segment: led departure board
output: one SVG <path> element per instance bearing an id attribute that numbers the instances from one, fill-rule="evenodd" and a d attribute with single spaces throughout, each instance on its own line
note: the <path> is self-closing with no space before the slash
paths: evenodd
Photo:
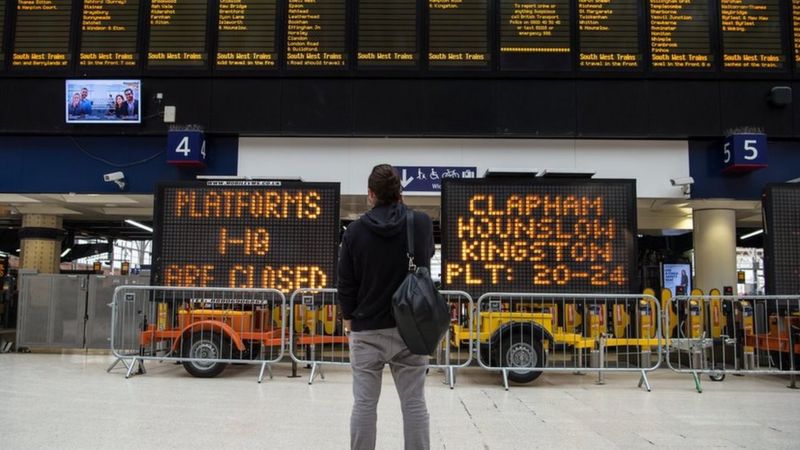
<path id="1" fill-rule="evenodd" d="M 0 71 L 5 67 L 4 60 L 5 62 L 5 55 L 4 51 L 5 45 L 4 39 L 5 35 L 5 27 L 4 29 L 5 20 L 6 0 L 0 0 Z"/>
<path id="2" fill-rule="evenodd" d="M 444 181 L 442 191 L 442 282 L 447 289 L 463 290 L 475 296 L 488 292 L 630 293 L 635 287 L 636 267 L 636 205 L 635 180 L 472 179 Z"/>
<path id="3" fill-rule="evenodd" d="M 291 68 L 325 68 L 329 69 L 346 67 L 347 63 L 346 28 L 346 0 L 288 0 L 287 49 L 287 66 Z"/>
<path id="4" fill-rule="evenodd" d="M 71 59 L 70 44 L 71 0 L 18 0 L 16 8 L 16 24 L 14 34 L 14 46 L 11 64 L 13 68 L 28 69 L 64 69 L 68 67 Z"/>
<path id="5" fill-rule="evenodd" d="M 224 69 L 254 69 L 275 67 L 277 63 L 276 29 L 277 0 L 219 0 L 218 11 L 216 67 Z"/>
<path id="6" fill-rule="evenodd" d="M 711 43 L 711 32 L 709 18 L 709 0 L 649 0 L 651 66 L 655 70 L 681 71 L 704 70 L 709 70 L 713 68 L 714 60 Z"/>
<path id="7" fill-rule="evenodd" d="M 417 5 L 416 0 L 360 0 L 358 7 L 358 51 L 357 55 L 358 65 L 364 67 L 415 67 L 418 63 L 417 22 Z"/>
<path id="8" fill-rule="evenodd" d="M 780 0 L 720 0 L 721 27 L 723 59 L 723 68 L 729 70 L 782 70 L 785 66 L 785 59 L 782 48 L 780 22 Z"/>
<path id="9" fill-rule="evenodd" d="M 83 0 L 83 7 L 81 17 L 81 39 L 79 57 L 79 66 L 83 68 L 129 68 L 136 67 L 138 63 L 138 53 L 137 49 L 140 0 Z"/>
<path id="10" fill-rule="evenodd" d="M 429 67 L 434 68 L 488 68 L 490 61 L 490 53 L 488 41 L 488 7 L 487 0 L 427 0 L 429 9 Z"/>
<path id="11" fill-rule="evenodd" d="M 549 1 L 531 0 L 500 0 L 500 65 L 501 69 L 540 70 L 569 70 L 571 66 L 570 4 L 569 0 L 553 0 Z"/>
<path id="12" fill-rule="evenodd" d="M 577 0 L 578 10 L 579 52 L 579 68 L 584 69 L 641 69 L 642 56 L 639 46 L 639 10 L 640 0 Z"/>
<path id="13" fill-rule="evenodd" d="M 765 189 L 762 197 L 765 219 L 764 247 L 765 251 L 765 278 L 767 294 L 774 295 L 795 295 L 800 294 L 800 184 L 769 184 Z"/>
<path id="14" fill-rule="evenodd" d="M 800 0 L 793 0 L 791 5 L 792 9 L 791 13 L 792 19 L 793 48 L 794 62 L 796 67 L 800 67 Z"/>
<path id="15" fill-rule="evenodd" d="M 273 288 L 289 293 L 299 288 L 321 288 L 333 286 L 339 231 L 339 184 L 234 180 L 220 181 L 208 180 L 204 182 L 175 183 L 159 185 L 156 200 L 153 282 L 158 285 L 175 286 L 248 288 Z"/>
<path id="16" fill-rule="evenodd" d="M 206 66 L 208 57 L 206 36 L 207 26 L 207 9 L 208 2 L 204 0 L 151 0 L 151 7 L 149 17 L 150 30 L 147 63 L 149 68 L 187 68 L 194 67 L 201 68 Z"/>

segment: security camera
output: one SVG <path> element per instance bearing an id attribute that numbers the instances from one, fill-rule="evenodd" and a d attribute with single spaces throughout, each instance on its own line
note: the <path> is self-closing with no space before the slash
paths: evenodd
<path id="1" fill-rule="evenodd" d="M 682 177 L 678 178 L 670 179 L 670 181 L 672 186 L 688 186 L 694 184 L 694 180 L 693 177 Z"/>
<path id="2" fill-rule="evenodd" d="M 124 190 L 126 186 L 125 176 L 123 172 L 120 171 L 116 172 L 108 173 L 103 175 L 104 182 L 114 182 L 118 186 L 120 190 Z"/>

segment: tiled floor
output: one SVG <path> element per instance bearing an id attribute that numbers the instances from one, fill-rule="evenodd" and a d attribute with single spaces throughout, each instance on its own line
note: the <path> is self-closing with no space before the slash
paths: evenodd
<path id="1" fill-rule="evenodd" d="M 104 372 L 113 358 L 103 355 L 4 354 L 0 358 L 0 446 L 5 449 L 30 448 L 242 448 L 343 449 L 349 446 L 350 374 L 346 367 L 327 368 L 326 379 L 307 385 L 308 370 L 301 369 L 302 378 L 290 378 L 290 364 L 276 365 L 273 379 L 256 384 L 258 369 L 251 366 L 232 366 L 217 379 L 192 379 L 178 364 L 148 363 L 148 374 L 125 380 L 123 370 Z M 431 419 L 431 448 L 454 449 L 715 447 L 748 448 L 800 448 L 800 390 L 786 389 L 787 379 L 778 377 L 729 377 L 722 383 L 703 382 L 704 394 L 695 393 L 691 377 L 661 370 L 651 374 L 652 393 L 637 388 L 637 374 L 606 375 L 606 385 L 595 385 L 596 375 L 546 374 L 532 384 L 503 389 L 499 375 L 475 368 L 460 371 L 454 391 L 442 383 L 442 374 L 432 370 L 428 378 L 427 396 Z M 378 449 L 402 449 L 401 414 L 391 375 L 384 376 L 384 393 L 379 406 Z"/>

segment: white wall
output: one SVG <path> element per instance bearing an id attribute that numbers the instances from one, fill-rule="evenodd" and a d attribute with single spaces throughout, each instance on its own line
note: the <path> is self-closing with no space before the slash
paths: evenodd
<path id="1" fill-rule="evenodd" d="M 555 169 L 598 172 L 594 178 L 637 178 L 637 197 L 660 198 L 678 198 L 682 196 L 679 188 L 670 185 L 669 178 L 689 177 L 688 143 L 684 141 L 583 140 L 486 139 L 339 138 L 239 138 L 238 174 L 242 176 L 300 176 L 306 181 L 341 182 L 341 194 L 365 194 L 366 181 L 372 167 L 380 162 L 394 165 L 477 166 L 480 177 L 487 168 L 512 168 Z"/>

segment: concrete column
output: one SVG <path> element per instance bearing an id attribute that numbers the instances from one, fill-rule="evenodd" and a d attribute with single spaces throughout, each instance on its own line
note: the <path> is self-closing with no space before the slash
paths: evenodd
<path id="1" fill-rule="evenodd" d="M 695 255 L 695 280 L 694 287 L 701 288 L 706 295 L 713 288 L 717 288 L 722 292 L 724 286 L 732 286 L 735 293 L 737 280 L 736 267 L 736 232 L 735 211 L 727 209 L 701 209 L 693 211 L 693 239 Z"/>
<path id="2" fill-rule="evenodd" d="M 60 216 L 40 214 L 27 214 L 22 216 L 22 226 L 19 233 L 21 243 L 20 264 L 20 269 L 34 269 L 41 273 L 59 273 L 61 248 L 61 241 L 64 235 L 63 220 Z"/>

